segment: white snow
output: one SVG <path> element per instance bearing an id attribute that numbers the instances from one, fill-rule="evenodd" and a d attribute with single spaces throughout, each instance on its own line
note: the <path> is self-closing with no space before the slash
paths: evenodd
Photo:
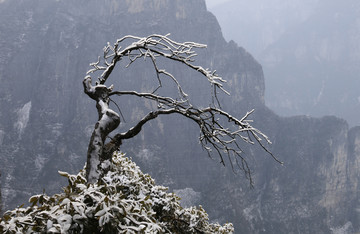
<path id="1" fill-rule="evenodd" d="M 32 107 L 31 101 L 27 103 L 21 108 L 16 111 L 17 116 L 17 120 L 14 124 L 14 127 L 17 131 L 19 135 L 20 138 L 22 135 L 28 123 L 30 115 L 31 105 Z"/>
<path id="2" fill-rule="evenodd" d="M 194 191 L 192 188 L 186 188 L 184 189 L 174 190 L 174 194 L 175 192 L 181 199 L 180 204 L 181 202 L 181 206 L 186 208 L 189 207 L 198 205 L 197 203 L 199 202 L 201 197 L 201 193 L 199 192 Z"/>
<path id="3" fill-rule="evenodd" d="M 105 161 L 101 163 L 101 168 L 104 169 L 109 168 L 111 166 L 111 162 L 108 160 Z"/>
<path id="4" fill-rule="evenodd" d="M 118 233 L 165 233 L 167 226 L 172 224 L 157 220 L 156 214 L 160 211 L 160 217 L 171 217 L 189 224 L 189 232 L 195 232 L 195 229 L 203 229 L 205 233 L 228 233 L 233 233 L 233 224 L 209 224 L 207 212 L 201 207 L 182 208 L 178 202 L 178 198 L 175 194 L 167 192 L 168 188 L 157 185 L 149 175 L 142 173 L 138 166 L 118 151 L 112 159 L 112 167 L 102 179 L 103 183 L 86 184 L 85 169 L 75 176 L 59 170 L 59 174 L 67 178 L 69 183 L 63 193 L 50 197 L 44 194 L 32 196 L 29 200 L 35 206 L 24 208 L 19 208 L 12 211 L 7 211 L 6 214 L 10 219 L 0 221 L 0 228 L 16 233 L 27 233 L 33 226 L 37 226 L 48 233 L 70 233 L 78 227 L 82 230 L 89 220 L 98 219 L 98 227 L 102 228 L 107 224 L 117 229 Z M 90 199 L 92 203 L 85 203 L 85 199 Z M 191 193 L 193 189 L 184 189 Z M 119 219 L 113 217 L 124 217 Z M 37 203 L 42 204 L 37 207 Z"/>
<path id="5" fill-rule="evenodd" d="M 137 156 L 143 160 L 143 161 L 147 161 L 155 159 L 154 158 L 154 154 L 148 149 L 145 148 L 141 150 L 140 151 Z"/>
<path id="6" fill-rule="evenodd" d="M 52 125 L 51 126 L 51 132 L 53 136 L 57 138 L 61 136 L 62 135 L 62 131 L 63 125 L 62 123 L 56 123 Z"/>
<path id="7" fill-rule="evenodd" d="M 97 179 L 99 175 L 99 173 L 97 169 L 97 166 L 100 164 L 100 160 L 96 157 L 93 156 L 95 155 L 91 155 L 91 159 L 90 157 L 91 163 L 91 167 L 89 171 L 89 181 L 92 181 Z M 95 146 L 98 147 L 100 146 Z"/>
<path id="8" fill-rule="evenodd" d="M 0 147 L 2 144 L 4 139 L 5 133 L 3 130 L 0 130 Z"/>
<path id="9" fill-rule="evenodd" d="M 37 171 L 41 171 L 45 164 L 46 160 L 46 158 L 42 155 L 37 155 L 34 162 L 35 163 L 35 167 Z"/>
<path id="10" fill-rule="evenodd" d="M 11 200 L 16 196 L 16 192 L 12 189 L 11 190 L 14 178 L 13 173 L 14 175 L 14 169 L 10 169 L 7 173 L 8 174 L 2 174 L 3 178 L 5 177 L 5 181 L 3 181 L 1 192 L 3 202 L 6 203 L 6 201 L 10 201 Z"/>
<path id="11" fill-rule="evenodd" d="M 341 227 L 331 228 L 332 233 L 335 234 L 349 234 L 354 232 L 350 231 L 353 229 L 352 223 L 351 222 L 347 222 L 346 224 L 345 222 L 345 225 Z"/>
<path id="12" fill-rule="evenodd" d="M 67 214 L 66 214 L 62 216 L 60 216 L 57 220 L 58 222 L 61 226 L 61 233 L 67 233 L 69 230 L 71 226 L 72 220 L 72 216 L 71 216 Z"/>
<path id="13" fill-rule="evenodd" d="M 323 79 L 322 84 L 322 85 L 318 95 L 314 102 L 314 106 L 316 106 L 320 101 L 323 95 L 325 87 L 325 82 Z"/>

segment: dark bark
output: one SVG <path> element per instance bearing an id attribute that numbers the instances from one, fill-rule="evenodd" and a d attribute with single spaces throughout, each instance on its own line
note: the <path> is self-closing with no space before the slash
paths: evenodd
<path id="1" fill-rule="evenodd" d="M 101 85 L 92 86 L 91 81 L 91 76 L 86 76 L 83 82 L 84 91 L 88 96 L 96 101 L 96 106 L 98 113 L 98 120 L 96 124 L 89 143 L 87 155 L 86 176 L 88 183 L 93 183 L 97 181 L 106 170 L 105 168 L 100 168 L 102 163 L 106 161 L 111 159 L 112 152 L 110 152 L 105 146 L 105 142 L 107 137 L 113 130 L 117 128 L 120 123 L 120 118 L 118 114 L 114 111 L 109 108 L 109 93 L 111 92 L 111 88 Z"/>

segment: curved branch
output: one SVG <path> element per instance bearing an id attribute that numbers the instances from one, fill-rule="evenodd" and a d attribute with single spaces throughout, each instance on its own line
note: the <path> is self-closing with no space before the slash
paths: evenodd
<path id="1" fill-rule="evenodd" d="M 104 84 L 109 77 L 118 62 L 124 57 L 128 57 L 129 61 L 129 65 L 136 61 L 137 59 L 142 57 L 146 58 L 148 57 L 152 60 L 154 68 L 155 68 L 159 85 L 155 91 L 161 87 L 160 74 L 170 77 L 176 85 L 182 97 L 186 99 L 187 95 L 182 89 L 178 81 L 171 73 L 159 68 L 156 62 L 156 57 L 159 56 L 182 63 L 205 76 L 209 82 L 214 87 L 213 96 L 217 99 L 216 87 L 229 95 L 229 93 L 224 89 L 223 85 L 226 81 L 216 74 L 216 71 L 211 71 L 200 66 L 192 64 L 193 58 L 196 54 L 193 48 L 205 48 L 207 45 L 191 42 L 187 42 L 179 43 L 172 40 L 167 37 L 168 35 L 163 36 L 163 35 L 154 34 L 147 37 L 126 36 L 120 39 L 112 47 L 109 43 L 104 49 L 104 54 L 103 59 L 104 66 L 100 65 L 100 60 L 89 65 L 93 68 L 86 73 L 89 74 L 99 71 L 103 71 L 99 79 L 100 84 Z M 129 40 L 134 41 L 123 49 L 120 45 Z"/>
<path id="2" fill-rule="evenodd" d="M 158 104 L 158 108 L 163 108 L 164 106 L 169 107 L 176 107 L 185 109 L 188 108 L 193 107 L 188 103 L 187 99 L 186 101 L 179 101 L 174 99 L 170 97 L 165 97 L 151 93 L 140 93 L 136 91 L 114 91 L 109 94 L 109 96 L 116 95 L 121 96 L 126 95 L 135 96 L 148 99 L 154 101 L 156 101 Z"/>
<path id="3" fill-rule="evenodd" d="M 134 127 L 130 128 L 127 132 L 115 135 L 114 139 L 117 140 L 129 139 L 135 136 L 141 131 L 144 124 L 153 119 L 154 119 L 160 115 L 176 113 L 178 113 L 178 109 L 177 111 L 174 107 L 173 109 L 163 110 L 159 110 L 151 112 L 150 112 L 137 123 Z"/>
<path id="4" fill-rule="evenodd" d="M 282 164 L 264 145 L 261 141 L 264 140 L 270 144 L 271 143 L 263 133 L 250 125 L 251 121 L 246 118 L 254 111 L 249 112 L 242 118 L 240 120 L 232 116 L 226 112 L 220 109 L 209 107 L 202 109 L 197 109 L 192 107 L 184 109 L 179 105 L 173 108 L 163 109 L 150 112 L 145 116 L 133 127 L 123 133 L 116 134 L 110 143 L 115 147 L 119 147 L 123 140 L 132 138 L 141 132 L 143 126 L 148 122 L 156 118 L 160 115 L 164 115 L 176 113 L 181 115 L 195 122 L 199 126 L 200 132 L 199 140 L 202 146 L 207 152 L 210 158 L 214 149 L 216 153 L 220 158 L 220 162 L 225 166 L 225 161 L 223 157 L 223 152 L 227 155 L 231 166 L 234 172 L 233 161 L 235 159 L 236 164 L 245 174 L 252 185 L 251 171 L 246 160 L 243 156 L 243 151 L 237 141 L 237 138 L 241 139 L 243 142 L 251 144 L 257 143 L 277 161 Z M 121 92 L 113 92 L 119 95 L 119 93 L 139 96 L 140 97 L 146 97 L 152 99 L 159 98 L 157 99 L 167 103 L 172 98 L 159 97 L 153 94 L 142 93 L 138 93 L 134 91 L 125 91 Z M 225 127 L 220 123 L 220 117 L 225 118 L 228 122 L 232 122 L 238 129 L 232 130 Z M 245 136 L 249 134 L 255 138 L 255 142 L 248 137 Z M 177 104 L 169 102 L 172 105 Z"/>

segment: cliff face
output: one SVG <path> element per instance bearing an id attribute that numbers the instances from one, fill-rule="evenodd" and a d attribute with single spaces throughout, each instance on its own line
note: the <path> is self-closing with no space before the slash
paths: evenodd
<path id="1" fill-rule="evenodd" d="M 173 39 L 180 41 L 193 41 L 207 44 L 208 48 L 198 53 L 197 62 L 218 71 L 228 82 L 228 89 L 233 96 L 220 96 L 224 109 L 236 116 L 241 116 L 251 109 L 256 108 L 254 116 L 257 127 L 269 135 L 273 142 L 272 151 L 285 163 L 283 167 L 277 164 L 258 148 L 245 149 L 254 172 L 255 189 L 250 189 L 246 180 L 240 175 L 233 174 L 230 167 L 221 167 L 216 160 L 209 160 L 197 142 L 198 132 L 190 122 L 176 117 L 160 118 L 146 126 L 140 136 L 124 143 L 122 150 L 134 159 L 144 171 L 149 172 L 158 182 L 174 189 L 186 197 L 184 204 L 203 204 L 212 219 L 222 222 L 229 221 L 234 223 L 235 230 L 254 233 L 271 232 L 308 232 L 327 233 L 332 228 L 342 228 L 350 231 L 359 229 L 358 204 L 360 131 L 357 127 L 349 131 L 346 122 L 334 117 L 318 119 L 304 117 L 280 118 L 264 106 L 264 79 L 261 67 L 248 52 L 232 42 L 228 43 L 223 39 L 220 28 L 214 16 L 206 10 L 205 2 L 201 0 L 135 1 L 119 0 L 89 1 L 7 0 L 0 3 L 0 34 L 0 83 L 0 158 L 2 162 L 0 166 L 3 203 L 7 210 L 26 201 L 30 194 L 41 193 L 44 188 L 47 193 L 57 192 L 63 183 L 57 174 L 58 170 L 74 173 L 84 165 L 91 130 L 97 118 L 94 103 L 83 94 L 81 83 L 90 63 L 96 60 L 106 42 L 112 43 L 118 38 L 128 34 L 143 36 L 154 33 L 166 34 L 170 32 Z M 178 77 L 183 78 L 184 88 L 191 95 L 196 95 L 194 102 L 199 105 L 211 102 L 206 84 L 181 66 L 164 63 L 163 67 L 168 68 Z M 151 66 L 145 63 L 126 70 L 121 66 L 112 79 L 115 86 L 134 88 L 152 74 Z M 131 126 L 147 107 L 129 100 L 118 99 L 119 103 L 126 120 L 121 126 Z"/>
<path id="2" fill-rule="evenodd" d="M 271 220 L 279 225 L 281 232 L 288 232 L 289 228 L 304 233 L 310 233 L 314 231 L 321 233 L 327 233 L 345 225 L 349 234 L 359 222 L 353 220 L 349 211 L 356 211 L 352 203 L 357 200 L 355 184 L 357 184 L 358 177 L 349 171 L 349 167 L 353 168 L 351 156 L 349 152 L 349 136 L 348 127 L 345 121 L 332 117 L 325 117 L 321 119 L 315 119 L 307 117 L 293 117 L 280 120 L 275 129 L 276 134 L 273 139 L 275 142 L 273 151 L 277 154 L 284 156 L 285 166 L 279 169 L 269 168 L 268 179 L 263 182 L 265 191 L 261 194 L 269 196 L 264 211 L 267 217 L 278 217 Z M 348 180 L 351 175 L 355 181 Z"/>

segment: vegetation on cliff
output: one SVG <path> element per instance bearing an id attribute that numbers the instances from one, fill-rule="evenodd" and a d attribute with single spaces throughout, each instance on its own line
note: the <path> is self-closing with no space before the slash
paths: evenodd
<path id="1" fill-rule="evenodd" d="M 208 215 L 202 207 L 182 208 L 179 203 L 180 198 L 173 193 L 167 192 L 167 188 L 156 184 L 154 180 L 148 174 L 144 174 L 134 162 L 123 154 L 115 151 L 109 171 L 96 183 L 90 184 L 85 181 L 85 170 L 81 170 L 77 175 L 71 175 L 65 172 L 58 172 L 63 176 L 67 178 L 69 183 L 64 189 L 63 193 L 50 196 L 43 194 L 32 196 L 28 201 L 32 204 L 27 208 L 21 207 L 6 212 L 0 220 L 0 233 L 7 233 L 135 233 L 233 233 L 233 226 L 229 223 L 222 225 L 209 223 Z"/>

